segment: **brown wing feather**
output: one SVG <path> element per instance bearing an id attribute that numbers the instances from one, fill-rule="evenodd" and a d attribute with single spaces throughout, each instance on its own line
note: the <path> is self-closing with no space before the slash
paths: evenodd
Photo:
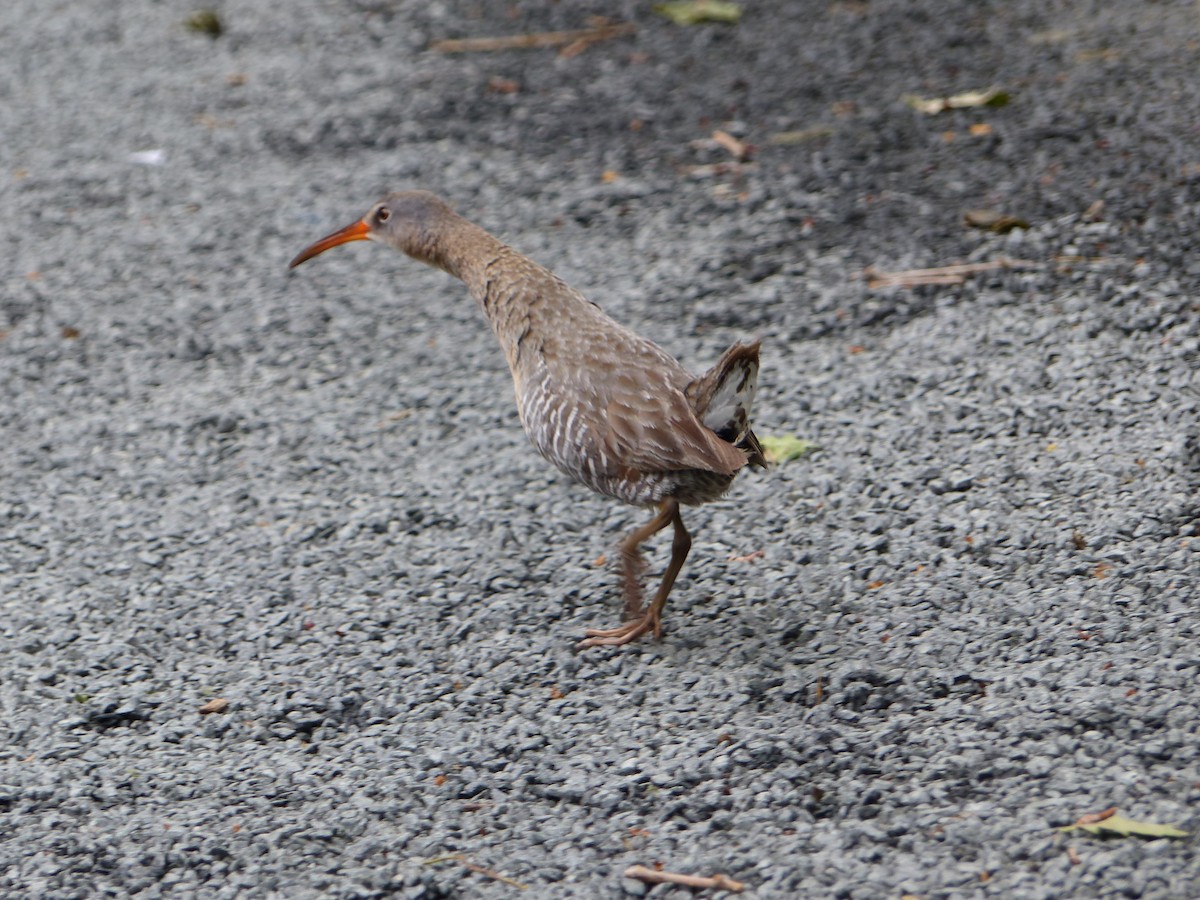
<path id="1" fill-rule="evenodd" d="M 600 309 L 541 267 L 523 258 L 506 261 L 504 278 L 481 285 L 480 299 L 507 354 L 527 431 L 542 453 L 579 477 L 627 477 L 630 469 L 643 474 L 697 469 L 729 476 L 747 463 L 746 454 L 724 441 L 704 425 L 684 391 L 694 377 L 661 348 L 607 317 Z M 530 321 L 535 324 L 536 340 L 531 339 Z M 586 467 L 574 463 L 586 459 Z"/>
<path id="2" fill-rule="evenodd" d="M 680 390 L 674 388 L 670 393 L 654 397 L 652 403 L 640 404 L 630 403 L 629 398 L 613 397 L 606 410 L 608 428 L 603 441 L 605 451 L 614 461 L 642 472 L 677 471 L 696 469 L 730 476 L 748 462 L 745 454 L 719 438 L 702 424 Z"/>

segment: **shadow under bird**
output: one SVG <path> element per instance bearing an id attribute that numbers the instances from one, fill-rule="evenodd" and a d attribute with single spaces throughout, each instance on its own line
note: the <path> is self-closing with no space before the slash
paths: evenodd
<path id="1" fill-rule="evenodd" d="M 504 351 L 513 380 L 520 421 L 535 448 L 563 472 L 597 492 L 631 504 L 657 509 L 654 516 L 620 543 L 625 620 L 618 628 L 589 630 L 579 646 L 622 645 L 650 632 L 660 638 L 662 609 L 690 550 L 691 538 L 681 519 L 680 506 L 703 504 L 723 496 L 743 466 L 766 466 L 761 447 L 749 424 L 759 365 L 759 343 L 734 343 L 708 372 L 697 378 L 660 347 L 619 324 L 560 278 L 457 214 L 431 192 L 411 191 L 389 194 L 358 221 L 310 245 L 290 262 L 290 269 L 335 246 L 362 239 L 383 243 L 462 280 L 481 308 Z M 644 564 L 639 545 L 670 524 L 674 531 L 670 560 L 650 605 L 644 605 L 640 581 Z"/>

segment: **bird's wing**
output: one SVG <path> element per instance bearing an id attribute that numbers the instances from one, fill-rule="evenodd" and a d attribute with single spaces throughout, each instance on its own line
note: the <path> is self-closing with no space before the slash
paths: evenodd
<path id="1" fill-rule="evenodd" d="M 696 469 L 731 475 L 747 463 L 745 454 L 723 441 L 700 420 L 684 393 L 676 373 L 657 366 L 647 367 L 630 365 L 613 373 L 608 384 L 603 447 L 607 456 L 619 465 L 646 472 Z"/>
<path id="2" fill-rule="evenodd" d="M 627 477 L 630 470 L 645 473 L 696 469 L 730 475 L 746 464 L 748 456 L 706 427 L 685 390 L 694 377 L 663 349 L 615 322 L 591 305 L 576 307 L 573 320 L 565 320 L 541 335 L 540 368 L 548 393 L 559 394 L 554 402 L 566 409 L 574 403 L 588 433 L 579 437 L 593 468 L 609 477 Z"/>

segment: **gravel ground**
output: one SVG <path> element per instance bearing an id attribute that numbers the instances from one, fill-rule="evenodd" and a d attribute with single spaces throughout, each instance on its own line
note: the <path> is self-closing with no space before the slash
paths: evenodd
<path id="1" fill-rule="evenodd" d="M 635 2 L 223 1 L 219 38 L 188 31 L 186 0 L 9 0 L 0 6 L 0 232 L 9 262 L 0 299 L 0 588 L 0 894 L 6 897 L 501 897 L 692 896 L 621 877 L 629 864 L 735 877 L 761 897 L 1196 897 L 1200 892 L 1197 840 L 1100 840 L 1053 829 L 1102 808 L 1200 831 L 1200 618 L 1193 589 L 1199 558 L 1200 265 L 1194 237 L 1200 212 L 1200 31 L 1194 2 L 752 2 L 739 26 L 676 27 Z M 758 430 L 815 440 L 819 453 L 739 480 L 725 500 L 687 515 L 696 541 L 658 642 L 578 652 L 583 628 L 617 622 L 616 575 L 596 560 L 646 515 L 572 486 L 532 452 L 519 428 L 501 355 L 459 283 L 373 245 L 341 248 L 289 275 L 287 259 L 392 188 L 431 188 L 700 370 L 736 338 L 764 338 Z M 428 49 L 435 39 L 583 27 L 594 13 L 637 23 L 637 32 L 563 58 L 554 49 L 446 55 Z M 1031 265 L 978 273 L 959 285 L 872 288 L 865 273 L 1007 258 Z M 995 86 L 1012 91 L 1009 106 L 921 115 L 901 100 Z M 1031 226 L 1002 235 L 963 227 L 963 211 L 981 206 L 1024 218 Z M 708 136 L 719 127 L 758 148 L 752 165 L 693 170 L 731 160 Z"/>

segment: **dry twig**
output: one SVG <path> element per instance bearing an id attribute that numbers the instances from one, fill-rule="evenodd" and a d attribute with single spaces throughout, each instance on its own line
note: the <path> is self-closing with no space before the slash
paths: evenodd
<path id="1" fill-rule="evenodd" d="M 631 34 L 636 30 L 632 23 L 612 23 L 586 29 L 551 32 L 540 32 L 506 36 L 442 40 L 431 43 L 430 49 L 445 53 L 484 52 L 505 50 L 556 47 L 563 46 L 565 55 L 573 56 L 592 43 Z"/>
<path id="2" fill-rule="evenodd" d="M 987 262 L 959 264 L 923 269 L 916 269 L 890 273 L 882 272 L 873 267 L 869 267 L 864 271 L 869 280 L 868 285 L 872 290 L 886 287 L 909 287 L 921 285 L 951 285 L 963 283 L 968 275 L 1008 268 L 1037 268 L 1040 264 L 1034 261 L 1005 258 Z"/>
<path id="3" fill-rule="evenodd" d="M 744 884 L 719 873 L 709 877 L 697 876 L 655 870 L 639 865 L 635 865 L 625 870 L 623 876 L 640 880 L 650 884 L 668 883 L 703 889 L 708 888 L 739 892 L 745 888 Z"/>
<path id="4" fill-rule="evenodd" d="M 738 162 L 745 162 L 752 154 L 752 146 L 721 130 L 715 130 L 712 135 L 712 140 L 732 155 Z"/>
<path id="5" fill-rule="evenodd" d="M 753 171 L 758 168 L 757 163 L 749 162 L 726 161 L 710 164 L 686 165 L 679 168 L 684 175 L 697 180 L 731 174 L 740 175 L 745 172 Z"/>
<path id="6" fill-rule="evenodd" d="M 471 862 L 461 854 L 451 854 L 432 858 L 424 861 L 425 866 L 448 861 L 458 862 L 471 871 L 501 882 L 521 890 L 528 889 L 527 885 L 487 868 Z"/>

